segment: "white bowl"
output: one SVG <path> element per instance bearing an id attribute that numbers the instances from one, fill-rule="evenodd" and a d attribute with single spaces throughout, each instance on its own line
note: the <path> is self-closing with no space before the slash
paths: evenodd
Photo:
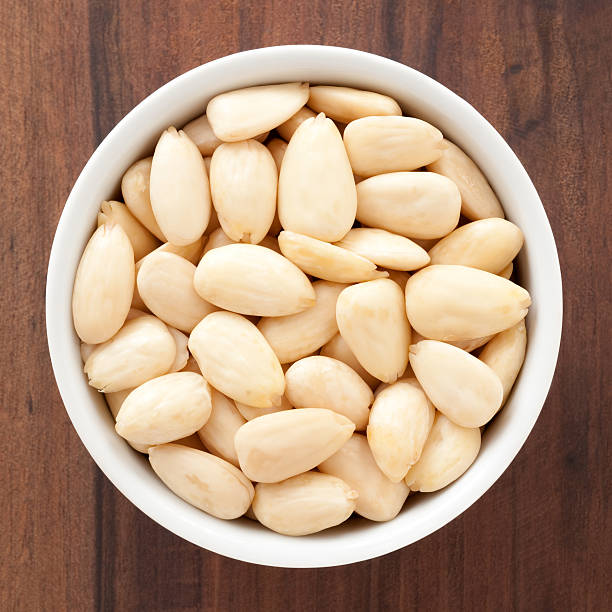
<path id="1" fill-rule="evenodd" d="M 437 82 L 406 66 L 378 56 L 343 48 L 319 46 L 282 46 L 249 51 L 218 59 L 181 75 L 146 98 L 115 127 L 92 155 L 76 182 L 59 221 L 50 256 L 46 296 L 46 317 L 49 348 L 56 381 L 71 421 L 91 456 L 114 485 L 147 515 L 171 531 L 194 544 L 229 557 L 254 563 L 288 567 L 315 567 L 339 565 L 369 559 L 406 546 L 442 527 L 475 502 L 503 473 L 523 445 L 543 406 L 554 372 L 561 334 L 562 308 L 561 276 L 555 244 L 549 223 L 537 193 L 523 166 L 501 136 L 472 106 Z M 533 303 L 527 318 L 528 344 L 524 366 L 507 405 L 486 431 L 479 456 L 466 475 L 439 492 L 411 497 L 397 519 L 382 524 L 356 518 L 338 527 L 307 537 L 295 538 L 278 535 L 249 520 L 223 521 L 203 513 L 174 495 L 153 473 L 145 457 L 132 450 L 114 431 L 113 420 L 102 396 L 88 386 L 82 367 L 78 340 L 72 325 L 71 298 L 74 275 L 84 247 L 93 230 L 100 202 L 117 194 L 121 175 L 132 162 L 151 153 L 159 134 L 169 125 L 181 126 L 204 111 L 208 99 L 221 92 L 251 85 L 293 81 L 346 85 L 382 92 L 395 98 L 407 113 L 431 122 L 467 152 L 482 169 L 502 201 L 507 217 L 523 229 L 526 243 L 519 257 L 520 282 L 531 292 Z"/>

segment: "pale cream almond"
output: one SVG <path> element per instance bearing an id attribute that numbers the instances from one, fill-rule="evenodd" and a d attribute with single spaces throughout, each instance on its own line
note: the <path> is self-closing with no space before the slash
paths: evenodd
<path id="1" fill-rule="evenodd" d="M 129 388 L 124 390 L 115 392 L 105 393 L 105 398 L 114 419 L 115 419 L 125 399 L 133 390 L 133 388 Z M 131 442 L 126 440 L 130 446 L 140 453 L 147 454 L 150 447 L 150 445 Z"/>
<path id="2" fill-rule="evenodd" d="M 440 413 L 436 413 L 435 420 L 424 447 L 419 460 L 408 472 L 405 478 L 405 482 L 413 491 L 432 492 L 443 488 L 457 479 L 469 468 L 476 458 L 480 449 L 481 435 L 479 428 L 465 428 L 457 425 Z"/>
<path id="3" fill-rule="evenodd" d="M 295 132 L 286 150 L 280 172 L 278 191 L 278 215 L 283 228 L 321 240 L 332 242 L 339 240 L 347 233 L 354 223 L 357 204 L 356 190 L 352 172 L 340 133 L 333 122 L 321 114 L 303 122 Z"/>
<path id="4" fill-rule="evenodd" d="M 339 450 L 350 437 L 355 428 L 353 423 L 345 417 L 330 410 L 311 408 L 296 410 L 288 410 L 262 416 L 249 421 L 238 430 L 235 437 L 235 445 L 241 468 L 247 477 L 256 482 L 278 482 L 312 469 Z"/>
<path id="5" fill-rule="evenodd" d="M 370 412 L 367 428 L 367 439 L 374 458 L 381 471 L 393 482 L 400 482 L 413 464 L 418 461 L 434 421 L 435 409 L 415 379 L 402 379 L 390 385 L 377 394 Z"/>
<path id="6" fill-rule="evenodd" d="M 283 139 L 288 143 L 299 126 L 308 119 L 316 117 L 316 113 L 309 108 L 304 106 L 293 115 L 286 121 L 277 127 L 276 130 Z"/>
<path id="7" fill-rule="evenodd" d="M 341 241 L 335 243 L 335 245 L 356 253 L 380 267 L 402 271 L 409 271 L 421 268 L 429 264 L 430 258 L 426 251 L 406 237 L 381 229 L 367 228 L 352 228 Z"/>
<path id="8" fill-rule="evenodd" d="M 333 455 L 318 466 L 319 471 L 339 478 L 358 493 L 358 497 L 356 501 L 356 512 L 365 518 L 375 521 L 387 521 L 393 519 L 400 511 L 409 493 L 409 489 L 403 481 L 393 483 L 385 476 L 376 463 L 369 447 L 366 437 L 360 434 L 355 434 Z"/>
<path id="9" fill-rule="evenodd" d="M 364 225 L 382 229 L 415 239 L 439 238 L 446 235 L 456 227 L 459 220 L 461 203 L 459 191 L 454 183 L 445 177 L 427 172 L 394 172 L 373 177 L 358 183 L 357 188 L 357 208 L 356 217 Z"/>
<path id="10" fill-rule="evenodd" d="M 196 146 L 185 133 L 170 126 L 161 136 L 156 146 L 152 163 L 150 181 L 150 194 L 152 209 L 156 219 L 168 242 L 180 246 L 191 244 L 200 238 L 209 224 L 211 208 L 211 200 L 209 183 L 202 156 Z"/>
<path id="11" fill-rule="evenodd" d="M 367 385 L 371 388 L 375 387 L 381 382 L 364 369 L 355 356 L 346 342 L 338 332 L 334 337 L 321 348 L 320 355 L 332 358 L 340 361 L 344 363 L 354 370 Z"/>
<path id="12" fill-rule="evenodd" d="M 376 116 L 358 119 L 349 123 L 344 131 L 344 142 L 353 171 L 360 176 L 367 177 L 384 173 L 415 170 L 438 159 L 442 153 L 442 143 L 443 137 L 440 131 L 430 124 L 416 118 L 399 116 Z"/>
<path id="13" fill-rule="evenodd" d="M 458 147 L 447 140 L 443 140 L 442 154 L 438 159 L 427 165 L 427 169 L 448 177 L 456 183 L 461 194 L 462 204 L 462 214 L 470 220 L 482 219 L 492 217 L 504 217 L 503 209 L 497 197 L 483 174 L 476 164 Z"/>
<path id="14" fill-rule="evenodd" d="M 240 315 L 227 312 L 213 312 L 195 327 L 190 336 L 188 346 L 190 351 L 194 356 L 203 375 L 210 384 L 228 397 L 247 405 L 263 408 L 278 405 L 285 390 L 284 374 L 277 357 L 257 327 Z"/>
<path id="15" fill-rule="evenodd" d="M 194 278 L 196 267 L 189 261 L 177 255 L 166 252 L 152 253 L 143 260 L 138 270 L 137 283 L 139 294 L 144 303 L 150 311 L 166 323 L 171 326 L 188 333 L 207 315 L 218 309 L 200 297 L 194 288 Z"/>
<path id="16" fill-rule="evenodd" d="M 88 377 L 90 385 L 104 392 L 118 391 L 131 387 L 136 387 L 149 380 L 167 373 L 174 362 L 176 355 L 176 343 L 165 324 L 154 316 L 145 315 L 126 322 L 120 331 L 108 341 L 97 346 L 85 363 L 84 370 Z"/>
<path id="17" fill-rule="evenodd" d="M 525 317 L 531 302 L 529 294 L 525 289 L 499 276 L 470 267 L 451 265 L 432 265 L 413 274 L 406 285 L 406 311 L 411 324 L 423 337 L 445 341 L 469 340 L 495 334 L 514 325 Z"/>
<path id="18" fill-rule="evenodd" d="M 203 255 L 206 255 L 210 250 L 231 244 L 236 244 L 236 241 L 233 240 L 226 235 L 222 228 L 219 227 L 210 234 L 203 252 Z"/>
<path id="19" fill-rule="evenodd" d="M 187 364 L 189 357 L 189 352 L 187 346 L 188 338 L 185 334 L 171 326 L 167 326 L 168 330 L 174 339 L 176 347 L 176 355 L 174 361 L 169 370 L 169 372 L 175 372 L 182 371 Z"/>
<path id="20" fill-rule="evenodd" d="M 212 157 L 210 172 L 210 182 L 212 201 L 222 227 L 227 236 L 233 240 L 256 244 L 260 242 L 267 233 L 273 221 L 276 209 L 278 173 L 272 154 L 265 146 L 254 140 L 222 144 L 215 151 Z"/>
<path id="21" fill-rule="evenodd" d="M 242 416 L 248 421 L 252 420 L 255 418 L 284 410 L 289 410 L 293 408 L 287 399 L 286 395 L 283 395 L 280 406 L 274 406 L 265 408 L 261 408 L 250 406 L 237 402 L 236 403 L 236 407 Z"/>
<path id="22" fill-rule="evenodd" d="M 282 161 L 288 145 L 285 141 L 279 138 L 273 138 L 266 145 L 271 154 L 273 158 L 278 172 L 280 172 Z M 280 220 L 279 223 L 279 230 L 283 228 L 280 227 Z"/>
<path id="23" fill-rule="evenodd" d="M 499 272 L 498 275 L 506 279 L 510 279 L 512 275 L 513 271 L 513 262 L 511 262 Z"/>
<path id="24" fill-rule="evenodd" d="M 476 350 L 484 345 L 495 336 L 495 334 L 479 338 L 472 339 L 468 340 L 446 341 L 450 344 L 470 353 Z M 422 340 L 429 339 L 422 336 L 414 328 L 412 331 L 412 344 L 416 344 Z"/>
<path id="25" fill-rule="evenodd" d="M 355 425 L 356 430 L 365 430 L 370 413 L 369 408 L 373 400 L 373 394 L 370 388 L 353 369 L 341 361 L 326 356 L 311 356 L 299 360 L 292 364 L 285 374 L 286 386 L 286 395 L 291 405 L 297 408 L 325 408 L 343 415 L 352 421 Z"/>
<path id="26" fill-rule="evenodd" d="M 82 342 L 81 342 L 80 346 L 80 350 L 81 358 L 84 364 L 86 362 L 88 358 L 96 347 L 96 345 L 94 344 L 89 344 Z"/>
<path id="27" fill-rule="evenodd" d="M 93 234 L 86 246 L 76 272 L 72 297 L 72 313 L 75 330 L 82 341 L 89 344 L 99 344 L 111 338 L 123 325 L 131 305 L 134 287 L 135 269 L 133 248 L 127 235 L 120 225 L 113 224 L 100 226 Z"/>
<path id="28" fill-rule="evenodd" d="M 201 260 L 195 272 L 194 281 L 195 290 L 204 299 L 221 308 L 247 315 L 264 316 L 283 316 L 303 311 L 314 304 L 315 296 L 311 283 L 303 272 L 286 258 L 270 249 L 259 245 L 243 244 L 231 244 L 208 251 Z"/>
<path id="29" fill-rule="evenodd" d="M 249 139 L 275 128 L 291 117 L 306 103 L 309 93 L 308 83 L 295 82 L 286 84 L 258 86 L 241 89 L 223 93 L 216 96 L 208 103 L 206 113 L 215 136 L 226 142 L 233 142 Z"/>
<path id="30" fill-rule="evenodd" d="M 191 262 L 192 264 L 197 265 L 203 253 L 204 247 L 207 241 L 207 236 L 202 236 L 197 240 L 191 244 L 180 246 L 174 245 L 168 242 L 163 244 L 153 251 L 150 254 L 161 253 L 169 253 L 177 255 Z"/>
<path id="31" fill-rule="evenodd" d="M 321 346 L 330 340 L 338 331 L 336 319 L 336 302 L 339 294 L 347 285 L 334 283 L 327 281 L 314 281 L 313 286 L 316 298 L 314 305 L 300 313 L 283 317 L 263 317 L 257 326 L 277 356 L 281 363 L 290 363 L 307 356 L 318 350 Z"/>
<path id="32" fill-rule="evenodd" d="M 175 372 L 149 380 L 132 391 L 125 399 L 117 415 L 115 428 L 118 434 L 131 442 L 153 445 L 170 442 L 194 433 L 205 424 L 211 414 L 211 392 L 208 384 L 201 375 L 190 372 Z"/>
<path id="33" fill-rule="evenodd" d="M 351 286 L 343 290 L 338 298 L 336 308 L 336 317 L 340 333 L 362 366 L 372 375 L 384 382 L 392 383 L 403 374 L 408 362 L 408 348 L 410 344 L 411 330 L 406 316 L 402 291 L 397 284 L 388 279 L 380 279 Z"/>
<path id="34" fill-rule="evenodd" d="M 390 97 L 379 93 L 346 87 L 322 85 L 311 87 L 308 106 L 315 111 L 325 113 L 328 117 L 346 124 L 357 119 L 370 116 L 401 116 L 402 112 L 397 102 Z"/>
<path id="35" fill-rule="evenodd" d="M 284 535 L 293 536 L 300 536 L 316 533 L 339 524 L 347 520 L 355 509 L 358 493 L 350 488 L 344 481 L 333 476 L 316 472 L 307 472 L 277 483 L 260 483 L 256 485 L 252 508 L 258 521 L 270 529 Z"/>
<path id="36" fill-rule="evenodd" d="M 164 444 L 150 449 L 149 458 L 152 468 L 168 488 L 180 497 L 192 505 L 216 517 L 223 519 L 234 519 L 240 517 L 248 510 L 254 495 L 254 490 L 250 481 L 235 467 L 226 461 L 208 453 L 176 444 Z"/>

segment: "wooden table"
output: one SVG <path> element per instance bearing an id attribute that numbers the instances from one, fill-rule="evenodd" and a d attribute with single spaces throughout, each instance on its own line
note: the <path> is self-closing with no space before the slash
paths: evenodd
<path id="1" fill-rule="evenodd" d="M 0 242 L 2 253 L 2 384 L 0 466 L 3 518 L 0 524 L 0 610 L 318 610 L 609 610 L 612 515 L 609 500 L 612 479 L 610 367 L 610 191 L 612 187 L 612 82 L 612 5 L 609 1 L 363 2 L 336 0 L 297 3 L 267 0 L 200 2 L 5 0 L 0 8 L 0 88 L 2 192 Z M 542 414 L 518 458 L 485 496 L 455 521 L 419 543 L 376 560 L 333 569 L 287 570 L 245 565 L 196 548 L 158 526 L 119 494 L 91 460 L 67 418 L 52 375 L 45 338 L 44 293 L 47 260 L 55 227 L 65 200 L 84 163 L 114 124 L 138 102 L 171 78 L 202 63 L 239 50 L 288 43 L 320 43 L 353 47 L 391 57 L 434 77 L 468 100 L 499 130 L 523 161 L 542 197 L 557 240 L 565 288 L 565 330 L 556 377 Z"/>

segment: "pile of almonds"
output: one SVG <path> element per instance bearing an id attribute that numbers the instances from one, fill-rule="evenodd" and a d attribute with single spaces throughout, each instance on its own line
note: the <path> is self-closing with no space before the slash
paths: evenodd
<path id="1" fill-rule="evenodd" d="M 482 429 L 504 404 L 521 367 L 526 349 L 525 317 L 531 301 L 528 292 L 509 280 L 523 240 L 521 229 L 505 219 L 502 207 L 482 173 L 469 157 L 429 123 L 403 115 L 399 105 L 386 95 L 349 88 L 294 83 L 254 87 L 221 94 L 210 100 L 205 113 L 178 131 L 172 126 L 161 135 L 152 157 L 135 162 L 122 177 L 123 202 L 102 202 L 96 229 L 84 250 L 74 283 L 73 314 L 89 384 L 105 394 L 120 436 L 149 457 L 152 468 L 170 489 L 193 505 L 221 519 L 247 516 L 284 535 L 305 535 L 342 523 L 354 512 L 375 522 L 393 519 L 411 492 L 429 492 L 447 486 L 467 470 L 479 453 Z"/>

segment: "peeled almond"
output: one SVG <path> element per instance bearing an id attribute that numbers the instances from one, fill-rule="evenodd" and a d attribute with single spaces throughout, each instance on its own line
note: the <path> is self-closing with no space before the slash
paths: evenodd
<path id="1" fill-rule="evenodd" d="M 512 275 L 513 269 L 513 262 L 510 262 L 509 264 L 498 273 L 498 275 L 509 280 Z"/>
<path id="2" fill-rule="evenodd" d="M 257 327 L 240 315 L 227 312 L 213 312 L 195 327 L 190 336 L 188 347 L 194 356 L 203 375 L 210 384 L 224 394 L 235 400 L 248 405 L 262 408 L 279 405 L 285 389 L 284 373 L 276 356 Z"/>
<path id="3" fill-rule="evenodd" d="M 399 116 L 376 116 L 358 119 L 348 124 L 344 132 L 344 141 L 353 171 L 359 176 L 366 177 L 384 173 L 415 170 L 438 159 L 442 153 L 442 143 L 443 137 L 440 131 L 430 124 L 416 118 Z"/>
<path id="4" fill-rule="evenodd" d="M 416 270 L 429 264 L 430 258 L 425 250 L 407 238 L 381 229 L 365 228 L 353 228 L 336 245 L 364 257 L 378 266 L 391 269 L 403 271 Z"/>
<path id="5" fill-rule="evenodd" d="M 156 253 L 169 253 L 177 255 L 191 262 L 192 264 L 197 265 L 202 255 L 204 247 L 207 241 L 207 236 L 203 236 L 191 244 L 181 246 L 177 246 L 167 242 L 163 244 L 153 251 L 151 254 Z"/>
<path id="6" fill-rule="evenodd" d="M 321 346 L 330 340 L 338 331 L 336 319 L 336 304 L 338 296 L 347 285 L 334 283 L 327 281 L 317 281 L 312 284 L 316 298 L 314 305 L 300 313 L 283 317 L 265 317 L 258 323 L 258 328 L 274 351 L 281 363 L 290 363 L 307 356 L 318 350 Z"/>
<path id="7" fill-rule="evenodd" d="M 447 264 L 462 265 L 481 269 L 494 274 L 500 273 L 505 267 L 509 265 L 520 250 L 523 244 L 523 235 L 521 230 L 514 224 L 504 219 L 496 218 L 489 218 L 472 222 L 457 228 L 448 235 L 440 240 L 429 252 L 432 264 Z"/>
<path id="8" fill-rule="evenodd" d="M 147 308 L 167 324 L 189 333 L 204 317 L 218 309 L 200 297 L 194 289 L 194 276 L 196 268 L 191 262 L 177 255 L 170 253 L 158 252 L 151 254 L 142 261 L 137 276 L 138 291 Z"/>
<path id="9" fill-rule="evenodd" d="M 202 156 L 196 146 L 184 132 L 171 127 L 162 134 L 156 146 L 151 167 L 150 190 L 151 204 L 156 219 L 168 242 L 179 246 L 191 244 L 202 236 L 209 222 L 211 209 L 211 201 L 209 183 Z"/>
<path id="10" fill-rule="evenodd" d="M 332 120 L 322 114 L 303 122 L 292 137 L 284 156 L 279 178 L 278 197 L 278 212 L 280 221 L 284 229 L 331 242 L 339 240 L 347 233 L 354 223 L 357 203 L 354 179 L 341 136 Z"/>
<path id="11" fill-rule="evenodd" d="M 273 158 L 278 172 L 280 172 L 280 169 L 284 155 L 288 145 L 285 141 L 279 138 L 273 138 L 266 145 L 271 154 Z M 279 231 L 281 229 L 279 221 Z"/>
<path id="12" fill-rule="evenodd" d="M 152 445 L 161 444 L 187 436 L 195 432 L 208 420 L 211 410 L 210 388 L 202 376 L 189 372 L 176 372 L 150 380 L 136 388 L 125 398 L 117 416 L 115 428 L 118 434 L 131 442 Z"/>
<path id="13" fill-rule="evenodd" d="M 435 409 L 415 379 L 408 379 L 395 382 L 380 392 L 375 399 L 370 414 L 367 429 L 367 439 L 376 463 L 391 482 L 400 482 L 413 464 L 418 461 L 434 420 Z"/>
<path id="14" fill-rule="evenodd" d="M 411 325 L 424 337 L 444 341 L 467 340 L 484 337 L 504 330 L 514 325 L 526 316 L 531 300 L 528 292 L 521 287 L 499 276 L 470 267 L 451 265 L 431 265 L 413 274 L 406 285 L 406 311 Z"/>
<path id="15" fill-rule="evenodd" d="M 502 406 L 506 401 L 523 363 L 525 355 L 527 340 L 525 322 L 523 320 L 512 327 L 498 334 L 487 343 L 478 358 L 490 367 L 501 380 L 503 387 L 503 395 Z"/>
<path id="16" fill-rule="evenodd" d="M 188 341 L 188 337 L 178 330 L 173 327 L 167 326 L 168 330 L 174 339 L 176 347 L 176 355 L 174 361 L 169 370 L 169 372 L 175 372 L 182 371 L 187 364 L 189 357 L 189 352 L 187 347 Z"/>
<path id="17" fill-rule="evenodd" d="M 405 313 L 402 292 L 398 285 L 389 279 L 381 279 L 354 285 L 344 289 L 338 298 L 336 308 L 336 317 L 340 333 L 362 366 L 371 374 L 380 380 L 389 383 L 393 382 L 405 371 L 408 361 L 408 348 L 410 344 L 411 330 Z"/>
<path id="18" fill-rule="evenodd" d="M 375 521 L 387 521 L 393 519 L 400 511 L 409 493 L 409 489 L 403 481 L 393 483 L 385 476 L 376 463 L 369 447 L 366 437 L 360 434 L 353 434 L 349 440 L 333 455 L 318 466 L 319 471 L 342 479 L 348 486 L 357 491 L 356 512 L 365 518 Z"/>
<path id="19" fill-rule="evenodd" d="M 357 430 L 364 430 L 368 422 L 370 405 L 373 400 L 373 393 L 369 386 L 361 379 L 357 373 L 344 363 L 338 360 L 322 356 L 310 356 L 295 362 L 285 373 L 286 385 L 286 394 L 289 401 L 295 408 L 325 408 L 343 415 L 354 423 Z"/>
<path id="20" fill-rule="evenodd" d="M 180 497 L 192 505 L 216 517 L 223 519 L 234 519 L 240 517 L 248 510 L 255 492 L 250 481 L 235 467 L 226 461 L 205 452 L 176 444 L 165 444 L 150 449 L 149 458 L 152 468 L 168 488 Z"/>
<path id="21" fill-rule="evenodd" d="M 474 220 L 495 217 L 504 217 L 504 212 L 498 199 L 482 172 L 474 162 L 458 147 L 447 140 L 443 141 L 442 155 L 435 161 L 427 165 L 428 170 L 448 177 L 456 183 L 461 193 L 462 205 L 462 214 L 470 220 Z"/>
<path id="22" fill-rule="evenodd" d="M 310 95 L 307 106 L 318 112 L 322 112 L 332 119 L 347 124 L 357 119 L 369 116 L 398 116 L 402 115 L 401 109 L 395 100 L 383 94 L 346 87 L 334 86 L 316 86 L 310 88 Z"/>
<path id="23" fill-rule="evenodd" d="M 124 390 L 110 393 L 105 393 L 105 398 L 114 419 L 116 419 L 118 413 L 125 399 L 131 392 L 134 388 L 129 388 Z M 148 444 L 140 444 L 128 441 L 127 441 L 130 446 L 140 453 L 147 454 L 150 447 Z"/>
<path id="24" fill-rule="evenodd" d="M 347 418 L 330 410 L 311 408 L 298 410 L 289 410 L 263 416 L 248 422 L 239 429 L 235 437 L 235 445 L 242 471 L 249 479 L 259 482 L 278 482 L 312 469 L 339 450 L 350 437 L 354 430 L 354 424 Z"/>
<path id="25" fill-rule="evenodd" d="M 215 151 L 212 157 L 210 172 L 210 180 L 212 200 L 222 228 L 226 235 L 233 240 L 258 244 L 267 233 L 274 218 L 276 207 L 278 172 L 273 158 L 269 150 L 255 139 L 241 142 L 221 144 Z"/>
<path id="26" fill-rule="evenodd" d="M 222 228 L 218 228 L 211 233 L 204 249 L 203 253 L 204 255 L 210 250 L 231 244 L 235 244 L 236 242 L 228 237 L 225 233 Z"/>
<path id="27" fill-rule="evenodd" d="M 216 95 L 207 105 L 206 113 L 215 136 L 226 142 L 234 142 L 248 139 L 273 129 L 291 117 L 306 103 L 309 93 L 308 83 L 295 82 L 285 84 L 257 86 L 232 91 Z"/>
<path id="28" fill-rule="evenodd" d="M 385 229 L 391 232 L 416 239 L 439 238 L 446 235 L 456 227 L 460 216 L 461 199 L 458 189 L 452 181 L 434 173 L 420 172 L 394 172 L 373 177 L 360 182 L 357 187 L 357 218 L 362 224 L 372 227 Z"/>
<path id="29" fill-rule="evenodd" d="M 130 309 L 134 287 L 135 269 L 133 248 L 127 235 L 119 224 L 105 225 L 99 227 L 89 240 L 77 268 L 72 297 L 72 311 L 75 330 L 82 341 L 89 344 L 98 344 L 111 338 L 122 326 Z"/>
<path id="30" fill-rule="evenodd" d="M 280 405 L 266 408 L 261 408 L 250 406 L 237 402 L 236 407 L 241 415 L 248 421 L 252 420 L 255 418 L 284 410 L 288 410 L 293 408 L 287 399 L 285 394 L 283 395 Z"/>
<path id="31" fill-rule="evenodd" d="M 276 130 L 283 139 L 288 143 L 297 129 L 305 120 L 316 117 L 316 113 L 309 108 L 304 106 L 286 121 L 277 127 Z"/>
<path id="32" fill-rule="evenodd" d="M 449 341 L 449 345 L 450 344 L 467 352 L 470 353 L 481 347 L 491 340 L 495 335 L 495 334 L 487 336 L 481 338 L 477 338 L 470 340 Z M 413 338 L 413 344 L 415 344 L 419 341 Z"/>
<path id="33" fill-rule="evenodd" d="M 410 364 L 420 384 L 435 407 L 455 423 L 463 427 L 479 427 L 487 423 L 494 415 L 502 404 L 503 388 L 499 378 L 491 368 L 474 356 L 450 344 L 433 340 L 424 340 L 410 347 Z"/>
<path id="34" fill-rule="evenodd" d="M 339 524 L 347 520 L 355 509 L 358 494 L 339 478 L 316 472 L 307 472 L 277 483 L 260 483 L 256 485 L 252 508 L 258 521 L 270 529 L 284 535 L 299 536 L 315 533 Z"/>
<path id="35" fill-rule="evenodd" d="M 259 245 L 243 244 L 231 244 L 208 251 L 199 263 L 194 278 L 195 291 L 205 300 L 224 309 L 248 315 L 263 316 L 282 316 L 300 312 L 314 304 L 315 296 L 311 283 L 303 272 L 286 258 L 270 249 Z"/>
<path id="36" fill-rule="evenodd" d="M 432 492 L 443 488 L 457 479 L 469 468 L 476 458 L 480 449 L 481 435 L 479 428 L 465 428 L 457 425 L 440 413 L 436 413 L 435 420 L 418 462 L 409 470 L 405 478 L 405 482 L 413 491 Z"/>
<path id="37" fill-rule="evenodd" d="M 87 360 L 87 359 L 96 347 L 96 346 L 97 345 L 84 343 L 82 342 L 80 345 L 80 352 L 81 358 L 84 364 Z"/>
<path id="38" fill-rule="evenodd" d="M 284 230 L 279 234 L 278 241 L 282 254 L 308 274 L 326 280 L 344 283 L 351 283 L 365 281 L 388 276 L 388 273 L 377 270 L 373 262 L 351 251 L 308 236 Z"/>
<path id="39" fill-rule="evenodd" d="M 381 382 L 363 368 L 351 350 L 346 342 L 338 332 L 334 337 L 321 348 L 320 355 L 332 358 L 343 362 L 356 372 L 363 381 L 371 388 L 375 387 Z"/>
<path id="40" fill-rule="evenodd" d="M 120 331 L 108 341 L 96 347 L 85 363 L 84 370 L 88 377 L 90 385 L 104 392 L 118 391 L 131 387 L 136 387 L 149 380 L 167 373 L 173 364 L 176 356 L 176 343 L 165 324 L 154 316 L 145 315 L 126 322 Z"/>
<path id="41" fill-rule="evenodd" d="M 105 224 L 109 224 L 116 223 L 122 227 L 130 240 L 134 251 L 134 258 L 137 261 L 155 249 L 159 246 L 159 242 L 130 212 L 126 205 L 120 202 L 112 201 L 104 201 L 101 205 L 97 220 L 98 226 Z"/>
<path id="42" fill-rule="evenodd" d="M 238 460 L 234 444 L 234 437 L 238 429 L 246 422 L 237 409 L 234 401 L 213 388 L 211 389 L 212 409 L 210 416 L 202 428 L 198 429 L 198 435 L 208 451 L 226 460 L 238 467 Z"/>
<path id="43" fill-rule="evenodd" d="M 197 147 L 203 157 L 211 156 L 217 147 L 223 142 L 217 138 L 212 130 L 207 115 L 203 114 L 190 122 L 183 127 L 183 131 L 193 142 Z"/>
<path id="44" fill-rule="evenodd" d="M 149 157 L 136 162 L 127 170 L 122 179 L 121 186 L 122 195 L 127 207 L 135 218 L 156 237 L 164 243 L 166 238 L 160 228 L 153 213 L 150 197 L 150 176 L 153 157 Z"/>

